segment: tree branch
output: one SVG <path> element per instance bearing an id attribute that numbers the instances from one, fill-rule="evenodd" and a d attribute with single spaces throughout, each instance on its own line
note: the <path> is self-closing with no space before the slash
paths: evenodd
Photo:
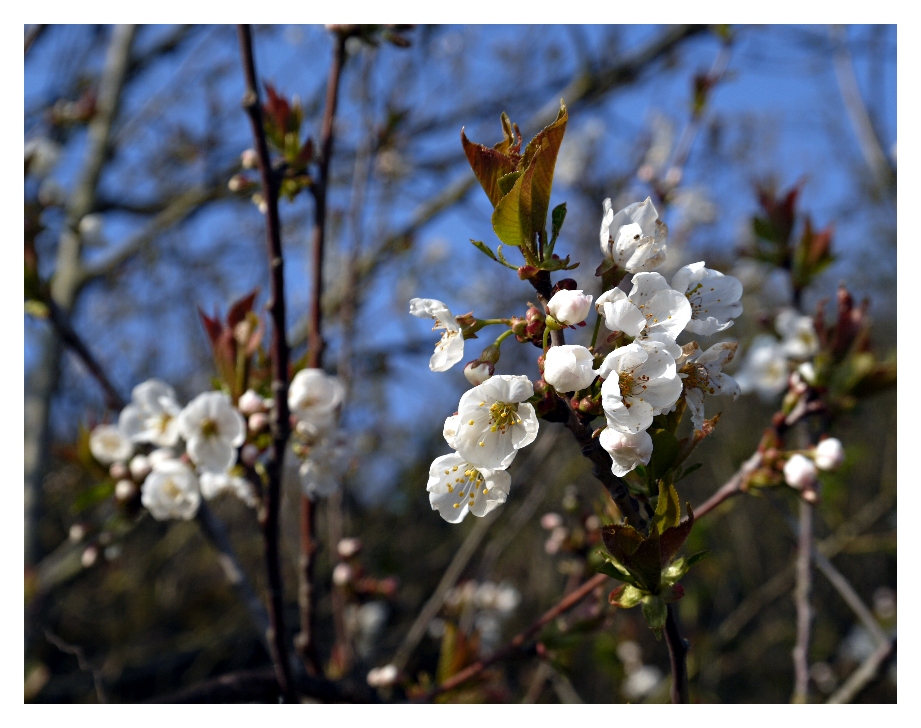
<path id="1" fill-rule="evenodd" d="M 667 606 L 667 616 L 665 628 L 665 637 L 669 653 L 672 678 L 671 697 L 672 703 L 679 704 L 689 703 L 689 694 L 687 664 L 687 655 L 690 643 L 681 636 L 674 603 Z"/>
<path id="2" fill-rule="evenodd" d="M 286 337 L 283 258 L 278 207 L 278 182 L 272 170 L 264 129 L 254 60 L 250 26 L 238 25 L 238 32 L 246 86 L 243 106 L 249 118 L 256 149 L 266 205 L 266 240 L 270 274 L 270 300 L 268 304 L 273 330 L 271 351 L 273 378 L 272 387 L 274 403 L 271 420 L 272 446 L 265 468 L 267 479 L 260 516 L 264 540 L 266 564 L 269 587 L 268 609 L 270 626 L 267 638 L 280 690 L 287 700 L 295 700 L 284 622 L 284 598 L 279 549 L 279 514 L 282 467 L 290 432 L 290 415 L 288 407 L 288 368 L 289 352 Z"/>

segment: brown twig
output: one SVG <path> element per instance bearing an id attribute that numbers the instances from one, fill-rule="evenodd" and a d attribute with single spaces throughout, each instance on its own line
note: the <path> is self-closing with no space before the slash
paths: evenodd
<path id="1" fill-rule="evenodd" d="M 46 628 L 45 635 L 47 641 L 62 651 L 75 657 L 81 670 L 90 674 L 92 677 L 97 698 L 99 703 L 108 703 L 101 676 L 100 671 L 94 668 L 88 661 L 82 648 L 68 643 Z"/>
<path id="2" fill-rule="evenodd" d="M 342 68 L 345 61 L 345 35 L 336 33 L 334 43 L 334 52 L 327 84 L 327 91 L 321 131 L 318 172 L 311 189 L 314 199 L 314 220 L 311 245 L 312 269 L 312 283 L 307 367 L 321 368 L 325 344 L 322 337 L 323 270 L 328 182 L 335 132 L 335 116 Z M 296 639 L 296 647 L 311 674 L 322 675 L 322 668 L 316 650 L 315 639 L 315 594 L 316 512 L 314 501 L 306 495 L 302 495 L 300 510 L 300 546 L 299 579 L 300 632 Z"/>
<path id="3" fill-rule="evenodd" d="M 597 574 L 585 582 L 576 590 L 566 595 L 563 599 L 491 656 L 477 661 L 426 693 L 422 700 L 428 702 L 439 695 L 455 688 L 476 676 L 491 665 L 507 658 L 519 650 L 538 632 L 547 624 L 577 605 L 599 587 L 603 585 L 608 577 L 603 574 Z"/>
<path id="4" fill-rule="evenodd" d="M 280 691 L 289 700 L 295 699 L 284 624 L 284 601 L 279 549 L 279 513 L 282 466 L 290 429 L 290 418 L 287 393 L 289 352 L 286 334 L 283 264 L 278 207 L 278 181 L 272 169 L 263 123 L 253 52 L 251 30 L 248 25 L 238 25 L 238 33 L 246 85 L 243 106 L 249 118 L 258 156 L 260 172 L 266 205 L 266 236 L 271 282 L 271 296 L 268 305 L 273 327 L 272 346 L 273 381 L 272 386 L 274 405 L 272 412 L 272 448 L 265 466 L 267 483 L 260 513 L 260 523 L 263 533 L 269 590 L 268 607 L 270 628 L 267 637 Z"/>
<path id="5" fill-rule="evenodd" d="M 730 498 L 743 492 L 745 484 L 749 475 L 760 467 L 763 457 L 760 451 L 753 454 L 726 483 L 722 486 L 706 501 L 694 510 L 695 518 L 700 518 L 713 510 Z"/>
<path id="6" fill-rule="evenodd" d="M 665 629 L 665 637 L 669 653 L 672 677 L 671 699 L 674 704 L 684 704 L 689 703 L 689 695 L 687 661 L 687 655 L 690 643 L 681 636 L 677 620 L 675 605 L 668 605 Z"/>
<path id="7" fill-rule="evenodd" d="M 797 638 L 793 653 L 795 676 L 795 684 L 791 701 L 795 703 L 808 703 L 809 668 L 808 657 L 812 611 L 810 602 L 812 583 L 811 563 L 813 530 L 813 506 L 802 499 L 800 505 L 798 543 L 796 565 L 796 588 L 794 594 L 797 617 Z"/>
<path id="8" fill-rule="evenodd" d="M 28 28 L 25 34 L 24 41 L 24 56 L 27 55 L 34 42 L 42 35 L 47 28 L 47 24 L 35 24 Z"/>
<path id="9" fill-rule="evenodd" d="M 896 654 L 896 639 L 894 638 L 877 648 L 854 672 L 847 680 L 826 702 L 830 704 L 843 704 L 850 703 L 877 675 L 882 667 Z"/>

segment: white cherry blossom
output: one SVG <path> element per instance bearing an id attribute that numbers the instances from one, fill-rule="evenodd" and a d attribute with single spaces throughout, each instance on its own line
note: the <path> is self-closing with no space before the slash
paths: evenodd
<path id="1" fill-rule="evenodd" d="M 653 449 L 653 444 L 650 435 L 645 430 L 635 433 L 626 433 L 607 427 L 599 435 L 599 441 L 602 447 L 612 456 L 612 474 L 621 477 L 632 471 L 639 465 L 649 463 Z"/>
<path id="2" fill-rule="evenodd" d="M 511 479 L 508 473 L 502 470 L 494 470 L 472 465 L 457 453 L 452 453 L 435 459 L 430 467 L 427 490 L 430 494 L 430 503 L 433 510 L 437 510 L 444 520 L 453 523 L 458 523 L 464 519 L 469 511 L 478 517 L 482 517 L 506 501 L 510 486 Z"/>
<path id="3" fill-rule="evenodd" d="M 713 345 L 703 352 L 695 341 L 685 346 L 685 351 L 677 363 L 679 375 L 683 380 L 686 401 L 691 413 L 691 418 L 695 428 L 702 431 L 704 424 L 704 411 L 703 400 L 704 394 L 730 396 L 735 400 L 741 393 L 741 389 L 734 379 L 721 371 L 723 365 L 732 361 L 738 345 L 734 342 L 722 342 Z"/>
<path id="4" fill-rule="evenodd" d="M 603 254 L 614 261 L 620 267 L 631 273 L 654 270 L 664 263 L 666 256 L 667 227 L 660 219 L 650 197 L 644 201 L 631 204 L 615 214 L 610 199 L 606 199 L 603 204 L 604 213 L 600 233 L 600 243 Z"/>
<path id="5" fill-rule="evenodd" d="M 200 477 L 200 487 L 201 495 L 207 500 L 213 499 L 224 492 L 232 493 L 249 506 L 254 508 L 257 504 L 257 500 L 251 484 L 240 474 L 233 469 L 221 473 L 204 471 Z"/>
<path id="6" fill-rule="evenodd" d="M 733 325 L 733 319 L 739 316 L 743 309 L 740 299 L 742 295 L 742 285 L 738 279 L 725 275 L 718 271 L 706 268 L 704 262 L 698 262 L 683 267 L 676 272 L 672 279 L 671 288 L 686 296 L 691 305 L 692 316 L 686 327 L 688 331 L 705 336 L 725 330 Z"/>
<path id="7" fill-rule="evenodd" d="M 90 452 L 97 461 L 106 465 L 116 462 L 125 462 L 133 453 L 133 445 L 116 425 L 101 425 L 94 428 L 89 438 L 89 444 Z"/>
<path id="8" fill-rule="evenodd" d="M 575 325 L 585 320 L 591 310 L 592 296 L 583 294 L 582 290 L 570 290 L 562 289 L 553 295 L 548 303 L 548 311 L 555 320 L 564 325 Z"/>
<path id="9" fill-rule="evenodd" d="M 776 318 L 775 323 L 778 332 L 782 337 L 781 347 L 786 356 L 796 359 L 808 359 L 819 351 L 819 342 L 812 317 L 800 315 L 796 310 L 787 308 L 781 311 Z"/>
<path id="10" fill-rule="evenodd" d="M 289 409 L 298 421 L 308 426 L 317 436 L 329 430 L 335 423 L 335 411 L 343 399 L 344 389 L 337 377 L 330 375 L 318 368 L 305 368 L 296 373 L 291 382 L 288 392 Z"/>
<path id="11" fill-rule="evenodd" d="M 786 389 L 789 376 L 788 360 L 781 345 L 773 336 L 763 334 L 756 337 L 752 342 L 740 369 L 734 377 L 742 393 L 756 392 L 762 400 L 768 401 Z"/>
<path id="12" fill-rule="evenodd" d="M 180 432 L 186 443 L 187 452 L 192 461 L 203 470 L 218 473 L 226 472 L 236 462 L 236 448 L 243 444 L 246 436 L 246 425 L 243 417 L 233 406 L 229 398 L 222 392 L 213 391 L 200 394 L 185 407 L 178 417 Z"/>
<path id="13" fill-rule="evenodd" d="M 349 451 L 344 436 L 340 433 L 331 433 L 312 447 L 309 455 L 301 465 L 299 471 L 301 490 L 311 501 L 321 497 L 327 497 L 338 490 L 342 477 L 348 465 Z"/>
<path id="14" fill-rule="evenodd" d="M 539 424 L 533 406 L 525 401 L 533 395 L 533 385 L 526 376 L 495 375 L 486 382 L 468 391 L 461 398 L 458 409 L 458 424 L 454 439 L 454 447 L 465 460 L 479 467 L 504 470 L 510 465 L 518 450 L 533 442 L 537 435 Z"/>
<path id="15" fill-rule="evenodd" d="M 559 392 L 568 392 L 579 391 L 591 385 L 597 374 L 593 367 L 593 357 L 587 348 L 577 345 L 562 345 L 552 347 L 546 352 L 544 367 L 544 379 Z"/>
<path id="16" fill-rule="evenodd" d="M 193 518 L 198 509 L 200 502 L 199 484 L 194 472 L 180 460 L 167 460 L 159 463 L 147 477 L 142 486 L 141 502 L 157 520 L 166 520 L 174 518 L 189 520 Z"/>
<path id="17" fill-rule="evenodd" d="M 136 386 L 132 391 L 132 403 L 124 408 L 119 417 L 119 429 L 134 443 L 149 443 L 162 447 L 169 447 L 175 445 L 179 439 L 178 416 L 181 410 L 173 388 L 164 382 L 156 379 L 150 379 Z"/>
<path id="18" fill-rule="evenodd" d="M 454 448 L 454 440 L 460 421 L 459 415 L 455 414 L 446 418 L 443 428 L 443 435 L 447 443 L 450 447 Z"/>
<path id="19" fill-rule="evenodd" d="M 638 340 L 631 344 L 617 349 L 608 354 L 598 372 L 605 380 L 602 386 L 602 404 L 609 428 L 626 433 L 637 433 L 648 428 L 652 423 L 653 417 L 665 411 L 674 405 L 682 391 L 682 383 L 677 374 L 675 360 L 663 343 L 651 340 Z"/>
<path id="20" fill-rule="evenodd" d="M 657 273 L 643 273 L 634 275 L 632 289 L 628 295 L 616 287 L 599 297 L 596 307 L 604 317 L 606 327 L 613 331 L 621 331 L 630 336 L 645 338 L 660 334 L 674 341 L 691 319 L 691 304 L 683 294 L 670 288 L 665 278 Z"/>
<path id="21" fill-rule="evenodd" d="M 415 298 L 410 301 L 410 315 L 422 318 L 432 318 L 436 321 L 433 330 L 445 329 L 430 361 L 429 368 L 434 372 L 446 371 L 463 358 L 464 340 L 461 328 L 454 316 L 445 304 L 438 300 Z"/>

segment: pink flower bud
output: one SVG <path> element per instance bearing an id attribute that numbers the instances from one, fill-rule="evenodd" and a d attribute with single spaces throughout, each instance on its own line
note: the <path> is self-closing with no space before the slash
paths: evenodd
<path id="1" fill-rule="evenodd" d="M 99 555 L 99 550 L 94 544 L 85 549 L 81 557 L 81 563 L 84 568 L 89 568 L 95 563 Z"/>
<path id="2" fill-rule="evenodd" d="M 358 554 L 362 548 L 362 542 L 357 538 L 351 537 L 353 538 L 344 538 L 340 540 L 337 546 L 337 552 L 340 558 L 348 559 Z"/>
<path id="3" fill-rule="evenodd" d="M 563 521 L 562 517 L 558 514 L 554 512 L 547 512 L 540 518 L 540 526 L 546 530 L 552 530 L 562 525 Z"/>
<path id="4" fill-rule="evenodd" d="M 258 167 L 259 161 L 258 155 L 254 149 L 246 149 L 241 154 L 241 166 L 246 169 L 255 169 Z"/>
<path id="5" fill-rule="evenodd" d="M 118 501 L 125 502 L 130 500 L 137 494 L 138 490 L 137 486 L 133 480 L 125 479 L 117 481 L 114 492 L 115 497 Z"/>
<path id="6" fill-rule="evenodd" d="M 253 390 L 250 389 L 240 396 L 238 403 L 238 408 L 243 415 L 248 416 L 264 411 L 265 407 L 264 399 Z"/>
<path id="7" fill-rule="evenodd" d="M 353 569 L 347 563 L 338 563 L 334 569 L 332 575 L 332 580 L 334 584 L 341 587 L 349 583 L 354 578 Z"/>
<path id="8" fill-rule="evenodd" d="M 248 426 L 251 432 L 258 433 L 269 425 L 269 417 L 264 413 L 258 412 L 251 415 L 248 420 Z"/>
<path id="9" fill-rule="evenodd" d="M 815 464 L 820 470 L 827 471 L 832 471 L 837 469 L 844 462 L 844 450 L 841 442 L 836 438 L 827 438 L 819 443 L 815 448 L 814 457 Z"/>
<path id="10" fill-rule="evenodd" d="M 382 667 L 372 669 L 367 676 L 367 682 L 370 687 L 386 687 L 394 685 L 399 677 L 399 671 L 397 667 L 391 663 Z"/>
<path id="11" fill-rule="evenodd" d="M 808 489 L 816 483 L 817 479 L 818 473 L 815 463 L 810 459 L 798 453 L 791 456 L 783 468 L 784 477 L 789 486 L 798 490 Z"/>
<path id="12" fill-rule="evenodd" d="M 110 467 L 110 476 L 114 479 L 118 480 L 127 477 L 129 473 L 127 466 L 122 462 L 115 462 Z"/>

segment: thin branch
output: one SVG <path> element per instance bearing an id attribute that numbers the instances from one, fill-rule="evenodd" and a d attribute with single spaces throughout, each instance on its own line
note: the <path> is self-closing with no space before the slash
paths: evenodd
<path id="1" fill-rule="evenodd" d="M 847 578 L 837 570 L 829 559 L 818 550 L 814 548 L 812 556 L 818 569 L 829 581 L 842 597 L 874 639 L 878 646 L 886 645 L 890 640 L 873 615 L 871 611 L 860 598 Z"/>
<path id="2" fill-rule="evenodd" d="M 566 595 L 563 599 L 505 645 L 488 658 L 479 660 L 453 676 L 427 693 L 422 699 L 427 702 L 441 694 L 455 688 L 480 674 L 491 665 L 503 660 L 518 651 L 529 642 L 531 638 L 547 624 L 576 606 L 583 600 L 604 584 L 608 577 L 603 574 L 597 574 L 585 582 L 576 590 Z"/>
<path id="3" fill-rule="evenodd" d="M 856 697 L 877 675 L 882 667 L 896 654 L 896 639 L 894 638 L 876 649 L 857 669 L 848 679 L 826 702 L 830 704 L 846 704 L 852 702 Z"/>
<path id="4" fill-rule="evenodd" d="M 741 466 L 737 472 L 706 501 L 694 510 L 695 518 L 699 518 L 709 513 L 725 501 L 734 496 L 742 493 L 749 475 L 760 467 L 763 457 L 760 452 L 756 452 Z"/>
<path id="5" fill-rule="evenodd" d="M 808 651 L 809 652 L 812 611 L 810 602 L 812 586 L 811 562 L 813 531 L 813 506 L 804 500 L 800 500 L 799 527 L 795 574 L 796 578 L 796 588 L 794 594 L 797 618 L 796 642 L 793 652 L 795 675 L 795 684 L 791 702 L 798 703 L 808 703 L 809 671 Z"/>
<path id="6" fill-rule="evenodd" d="M 312 283 L 307 367 L 321 369 L 325 344 L 322 335 L 323 263 L 324 259 L 328 181 L 335 136 L 335 118 L 342 69 L 345 61 L 345 35 L 337 33 L 334 37 L 334 51 L 329 73 L 320 142 L 318 172 L 311 189 L 314 199 L 314 220 L 311 245 Z M 308 670 L 314 675 L 322 675 L 322 669 L 315 645 L 315 594 L 316 512 L 314 500 L 302 493 L 300 503 L 300 545 L 298 602 L 300 609 L 300 632 L 296 639 L 296 647 Z"/>
<path id="7" fill-rule="evenodd" d="M 289 352 L 286 336 L 283 259 L 278 208 L 278 182 L 272 170 L 262 119 L 250 26 L 238 25 L 238 33 L 246 85 L 243 106 L 249 118 L 253 137 L 255 142 L 266 205 L 266 238 L 270 275 L 271 292 L 268 307 L 273 326 L 272 351 L 273 380 L 272 385 L 274 404 L 271 421 L 272 447 L 265 466 L 267 483 L 264 494 L 260 518 L 263 533 L 269 590 L 268 607 L 270 628 L 267 637 L 280 691 L 289 700 L 295 699 L 284 622 L 284 598 L 279 549 L 279 515 L 282 466 L 290 431 L 290 415 L 288 405 L 288 368 Z"/>
<path id="8" fill-rule="evenodd" d="M 671 696 L 672 702 L 676 704 L 684 704 L 689 703 L 689 694 L 687 664 L 687 655 L 690 643 L 681 636 L 677 620 L 675 605 L 671 604 L 667 608 L 667 616 L 665 630 L 665 637 L 669 653 L 672 677 Z"/>
<path id="9" fill-rule="evenodd" d="M 44 32 L 48 28 L 47 24 L 35 24 L 28 28 L 25 34 L 24 43 L 24 56 L 27 55 L 30 49 L 35 42 Z"/>
<path id="10" fill-rule="evenodd" d="M 108 703 L 100 672 L 91 665 L 86 658 L 83 649 L 78 646 L 67 643 L 61 638 L 49 630 L 45 628 L 45 636 L 47 641 L 63 652 L 74 656 L 77 660 L 79 668 L 83 671 L 91 674 L 98 702 L 103 703 Z"/>

